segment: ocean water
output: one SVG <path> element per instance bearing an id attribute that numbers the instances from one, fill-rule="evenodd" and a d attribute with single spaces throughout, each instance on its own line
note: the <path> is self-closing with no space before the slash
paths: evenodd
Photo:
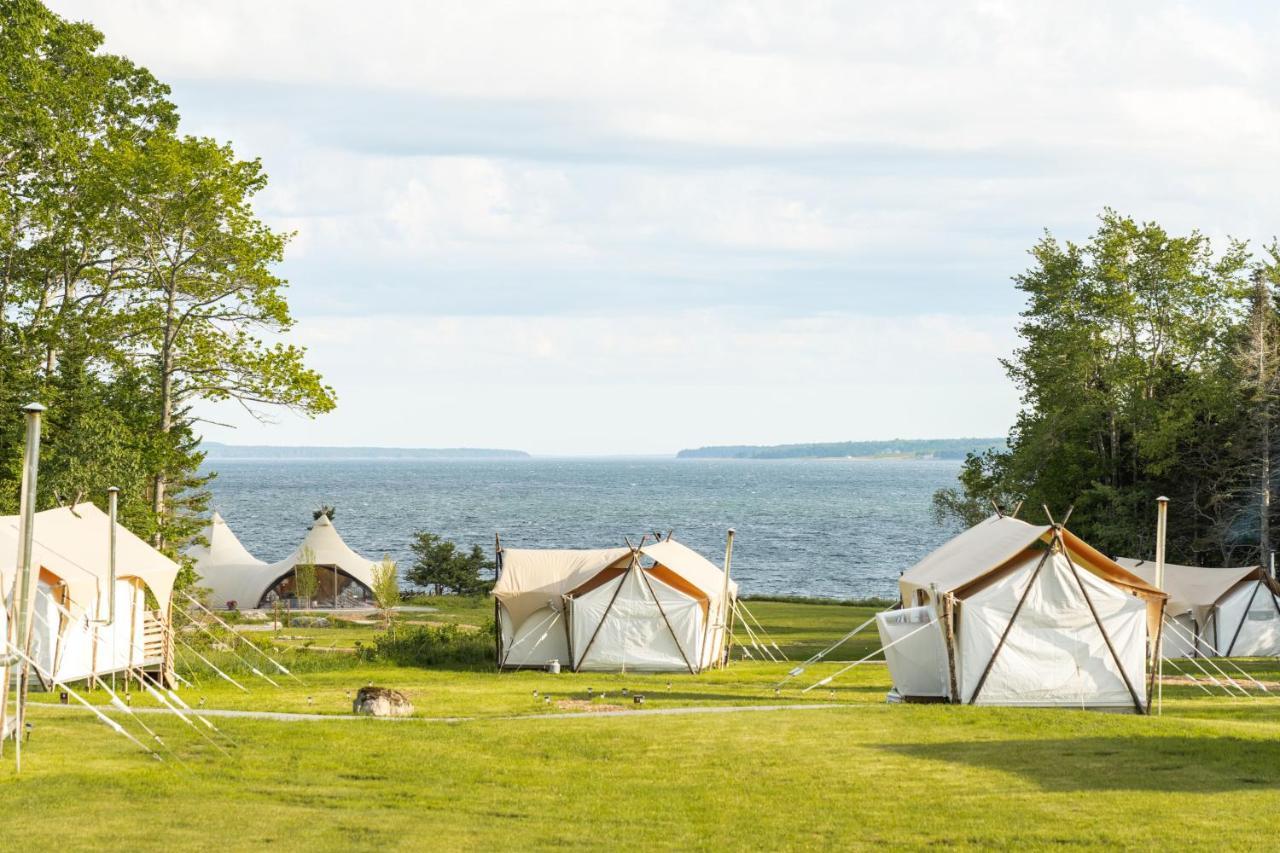
<path id="1" fill-rule="evenodd" d="M 412 532 L 426 529 L 466 546 L 476 542 L 492 552 L 495 531 L 508 547 L 610 547 L 638 541 L 643 533 L 674 531 L 675 537 L 720 565 L 728 527 L 736 528 L 732 573 L 746 594 L 788 594 L 833 597 L 893 596 L 899 573 L 956 532 L 933 523 L 929 506 L 934 490 L 954 483 L 960 463 L 940 460 L 690 460 L 661 459 L 371 460 L 218 460 L 212 485 L 213 503 L 249 550 L 267 561 L 282 559 L 297 545 L 321 503 L 336 506 L 335 525 L 351 547 L 374 560 L 386 554 L 408 565 Z"/>

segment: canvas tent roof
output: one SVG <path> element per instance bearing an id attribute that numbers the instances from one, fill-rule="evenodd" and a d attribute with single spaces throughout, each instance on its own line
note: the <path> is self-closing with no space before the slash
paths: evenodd
<path id="1" fill-rule="evenodd" d="M 1250 578 L 1265 579 L 1265 573 L 1259 565 L 1231 568 L 1196 567 L 1165 563 L 1163 590 L 1169 594 L 1169 609 L 1175 613 L 1181 613 L 1191 609 L 1211 607 L 1242 581 Z M 1117 558 L 1116 562 L 1151 584 L 1155 585 L 1156 561 Z"/>
<path id="2" fill-rule="evenodd" d="M 1046 542 L 1052 537 L 1052 527 L 1034 525 L 1008 516 L 992 516 L 948 541 L 902 574 L 900 588 L 904 602 L 910 603 L 918 589 L 928 593 L 935 584 L 940 593 L 955 592 L 993 573 L 1039 542 Z M 1165 594 L 1139 576 L 1104 555 L 1064 528 L 1062 538 L 1073 559 L 1090 571 L 1149 599 L 1164 599 Z"/>
<path id="3" fill-rule="evenodd" d="M 33 534 L 34 545 L 33 563 L 55 574 L 66 582 L 73 602 L 82 608 L 95 600 L 99 589 L 108 577 L 108 547 L 110 520 L 106 513 L 89 501 L 71 507 L 62 507 L 36 513 Z M 179 566 L 117 522 L 116 527 L 117 577 L 138 577 L 152 592 L 162 609 L 167 609 Z M 5 556 L 3 565 L 9 571 L 15 571 L 18 516 L 0 516 L 0 528 L 14 543 L 12 550 L 0 544 L 11 556 Z M 7 582 L 12 584 L 12 575 L 8 575 Z"/>
<path id="4" fill-rule="evenodd" d="M 267 567 L 264 572 L 268 577 L 259 594 L 265 593 L 268 585 L 303 561 L 304 556 L 309 556 L 311 562 L 317 566 L 336 567 L 368 587 L 372 587 L 375 562 L 367 559 L 350 548 L 338 533 L 333 523 L 327 516 L 322 514 L 313 524 L 300 544 L 288 557 Z"/>
<path id="5" fill-rule="evenodd" d="M 608 549 L 519 549 L 503 548 L 501 552 L 501 573 L 492 593 L 506 608 L 514 626 L 518 626 L 532 614 L 550 603 L 554 610 L 560 610 L 562 596 L 589 580 L 601 571 L 630 559 L 631 550 L 625 547 Z"/>
<path id="6" fill-rule="evenodd" d="M 724 571 L 696 552 L 679 542 L 669 538 L 640 548 L 640 552 L 657 563 L 675 572 L 691 583 L 704 593 L 708 599 L 718 599 L 724 591 Z M 730 581 L 730 596 L 736 595 L 738 584 Z"/>

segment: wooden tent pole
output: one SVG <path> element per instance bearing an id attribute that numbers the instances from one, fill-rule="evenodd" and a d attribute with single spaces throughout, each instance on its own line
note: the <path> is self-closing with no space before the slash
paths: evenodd
<path id="1" fill-rule="evenodd" d="M 1256 597 L 1258 589 L 1258 584 L 1255 584 L 1253 591 L 1246 606 L 1230 643 L 1224 656 L 1229 658 L 1232 654 L 1236 642 L 1244 624 L 1247 619 L 1249 611 Z"/>
<path id="2" fill-rule="evenodd" d="M 667 628 L 673 639 L 690 674 L 696 674 L 695 670 L 683 648 L 654 590 L 646 572 L 641 568 L 639 572 L 653 598 Z"/>
<path id="3" fill-rule="evenodd" d="M 971 705 L 975 704 L 986 681 L 997 657 L 1003 646 L 1039 574 L 1048 558 L 1052 553 L 1052 547 L 1045 552 L 1037 564 L 1035 569 L 1008 622 L 999 639 L 997 644 L 990 657 L 967 704 Z"/>
<path id="4" fill-rule="evenodd" d="M 954 620 L 954 606 L 955 598 L 953 594 L 949 592 L 943 597 L 944 611 L 945 635 L 949 674 L 949 682 L 951 694 L 951 705 L 960 702 L 958 687 L 958 677 L 956 668 Z"/>
<path id="5" fill-rule="evenodd" d="M 726 550 L 723 569 L 724 577 L 722 592 L 722 631 L 721 652 L 717 664 L 717 668 L 723 668 L 727 666 L 728 657 L 731 651 L 729 622 L 731 617 L 729 607 L 730 575 L 733 546 L 735 537 L 735 529 L 730 528 L 727 533 Z"/>
<path id="6" fill-rule="evenodd" d="M 503 644 L 502 639 L 500 603 L 495 595 L 494 602 L 494 620 L 495 626 L 494 630 L 495 646 L 495 664 L 498 669 L 502 669 L 505 661 L 502 648 Z M 495 585 L 498 579 L 501 569 L 502 551 L 499 533 L 495 531 Z M 515 629 L 513 624 L 513 636 Z"/>
<path id="7" fill-rule="evenodd" d="M 591 649 L 621 590 L 626 578 L 625 574 L 620 576 L 618 584 L 604 612 L 580 658 L 574 662 L 573 669 L 575 673 Z M 627 573 L 638 568 L 638 553 L 633 547 L 632 552 L 632 560 Z"/>
<path id="8" fill-rule="evenodd" d="M 1144 707 L 1123 665 L 1087 591 L 1067 547 L 1061 536 L 1061 526 L 1054 525 L 1055 539 L 1060 546 L 1079 588 L 1102 635 L 1105 643 L 1128 691 L 1134 704 L 1136 712 L 1140 714 L 1145 713 Z M 1163 622 L 1163 601 L 1161 607 L 1161 622 Z"/>

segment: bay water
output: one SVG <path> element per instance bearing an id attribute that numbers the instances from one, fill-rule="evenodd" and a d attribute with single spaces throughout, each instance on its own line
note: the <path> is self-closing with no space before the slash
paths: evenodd
<path id="1" fill-rule="evenodd" d="M 935 490 L 955 484 L 960 462 L 949 460 L 858 459 L 822 460 L 700 460 L 657 458 L 534 458 L 509 460 L 365 459 L 216 460 L 212 503 L 252 554 L 270 562 L 284 558 L 300 541 L 320 504 L 336 507 L 335 526 L 351 547 L 373 560 L 388 554 L 407 568 L 413 559 L 409 546 L 414 531 L 429 530 L 468 548 L 474 542 L 492 554 L 495 531 L 507 547 L 616 547 L 647 534 L 674 532 L 674 536 L 718 565 L 723 561 L 726 530 L 736 528 L 732 573 L 745 594 L 782 594 L 840 598 L 895 597 L 898 574 L 957 531 L 933 522 L 930 500 Z"/>

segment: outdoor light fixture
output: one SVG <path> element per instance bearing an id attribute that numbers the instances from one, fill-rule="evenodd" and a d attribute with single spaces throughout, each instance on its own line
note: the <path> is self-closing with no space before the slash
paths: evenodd
<path id="1" fill-rule="evenodd" d="M 65 691 L 60 692 L 60 700 L 61 704 L 65 705 L 69 704 L 69 694 Z"/>

